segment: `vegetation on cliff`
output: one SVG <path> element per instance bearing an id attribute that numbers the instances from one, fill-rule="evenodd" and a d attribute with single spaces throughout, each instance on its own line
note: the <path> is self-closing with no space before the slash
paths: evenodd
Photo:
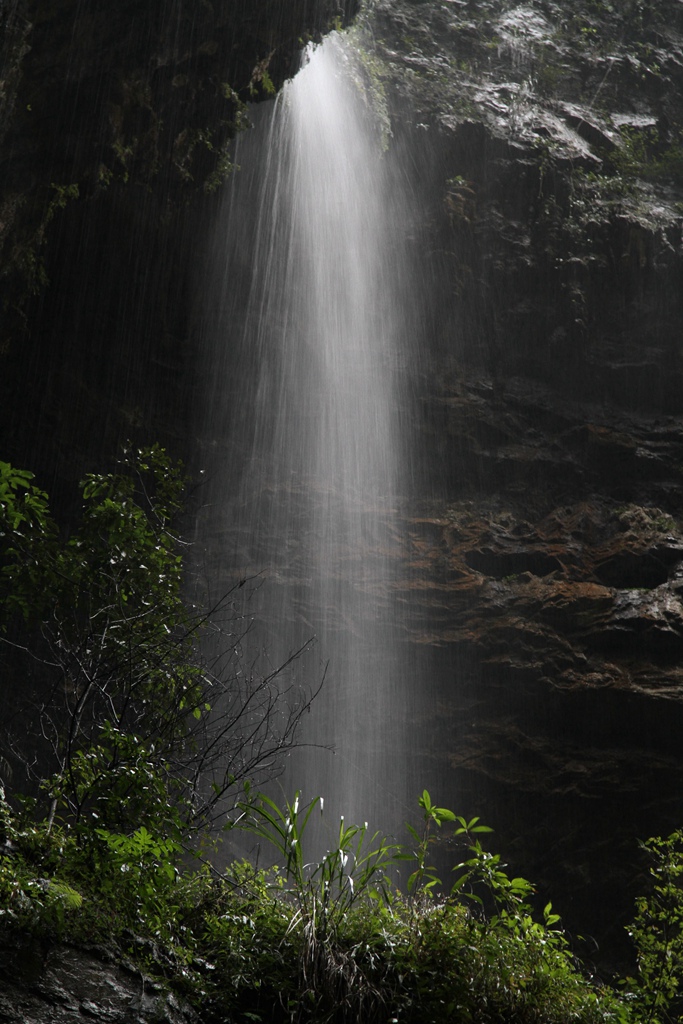
<path id="1" fill-rule="evenodd" d="M 50 514 L 46 494 L 34 485 L 31 475 L 0 462 L 0 628 L 8 677 L 22 680 L 22 686 L 11 686 L 12 713 L 5 719 L 6 762 L 36 784 L 49 806 L 49 821 L 59 814 L 88 836 L 94 828 L 124 831 L 142 821 L 177 839 L 209 826 L 240 779 L 271 775 L 277 758 L 292 745 L 298 720 L 311 700 L 286 678 L 299 653 L 295 651 L 284 665 L 259 673 L 257 665 L 242 666 L 239 646 L 249 623 L 235 601 L 246 580 L 205 610 L 188 604 L 183 597 L 183 545 L 171 526 L 181 506 L 184 487 L 181 471 L 158 446 L 125 454 L 116 472 L 89 475 L 82 484 L 83 508 L 80 524 L 64 539 Z"/>
<path id="2" fill-rule="evenodd" d="M 86 947 L 113 940 L 124 954 L 195 1003 L 203 1021 L 359 1021 L 376 1022 L 517 1021 L 592 1022 L 627 1019 L 626 1005 L 609 988 L 590 978 L 576 961 L 549 905 L 537 921 L 529 901 L 532 890 L 526 880 L 508 877 L 498 857 L 485 852 L 472 834 L 479 827 L 431 805 L 428 794 L 422 796 L 425 827 L 408 849 L 368 835 L 367 828 L 341 824 L 334 845 L 320 863 L 305 863 L 305 817 L 318 808 L 291 803 L 281 811 L 261 797 L 244 809 L 282 841 L 282 866 L 267 871 L 236 861 L 220 875 L 207 867 L 181 868 L 178 846 L 141 826 L 124 836 L 95 830 L 89 841 L 60 825 L 30 822 L 1 804 L 3 849 L 0 865 L 0 896 L 4 930 L 24 938 L 28 931 L 46 942 L 67 941 Z M 432 896 L 434 877 L 425 858 L 433 827 L 450 821 L 471 846 L 457 866 L 458 878 L 451 897 Z M 412 861 L 414 873 L 409 895 L 400 895 L 391 876 L 402 858 Z"/>
<path id="3" fill-rule="evenodd" d="M 234 650 L 240 638 L 233 614 L 230 633 L 213 618 L 199 613 L 181 597 L 182 547 L 172 525 L 182 501 L 182 474 L 158 447 L 127 454 L 116 472 L 89 476 L 83 484 L 84 512 L 79 528 L 64 539 L 50 515 L 47 497 L 29 474 L 0 462 L 0 637 L 8 673 L 33 671 L 31 693 L 32 732 L 21 715 L 8 725 L 2 765 L 6 786 L 0 799 L 0 924 L 5 934 L 87 946 L 109 942 L 195 1003 L 203 1021 L 532 1022 L 667 1021 L 676 1011 L 683 956 L 683 837 L 651 841 L 655 881 L 652 894 L 639 900 L 633 931 L 640 971 L 619 996 L 579 964 L 549 902 L 539 914 L 531 884 L 507 873 L 500 857 L 485 850 L 480 837 L 491 830 L 435 805 L 426 790 L 420 799 L 422 822 L 402 844 L 340 820 L 324 858 L 309 860 L 308 839 L 312 818 L 323 813 L 322 799 L 278 805 L 248 784 L 295 740 L 295 726 L 307 699 L 293 703 L 283 716 L 274 678 L 252 678 L 246 691 L 238 673 L 201 654 L 207 631 Z M 272 870 L 237 860 L 222 872 L 211 865 L 215 833 L 244 832 L 277 860 Z M 452 852 L 455 882 L 444 886 L 431 862 L 436 842 Z M 32 783 L 32 798 L 15 781 L 23 768 Z"/>

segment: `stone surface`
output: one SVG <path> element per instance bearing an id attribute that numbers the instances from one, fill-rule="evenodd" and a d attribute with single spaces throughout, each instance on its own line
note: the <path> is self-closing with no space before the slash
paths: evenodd
<path id="1" fill-rule="evenodd" d="M 419 610 L 410 626 L 415 643 L 434 647 L 434 666 L 440 675 L 439 706 L 429 725 L 447 750 L 450 770 L 435 764 L 431 782 L 495 825 L 509 857 L 561 905 L 573 928 L 593 930 L 614 950 L 641 878 L 634 839 L 680 825 L 683 612 L 680 601 L 682 480 L 681 297 L 683 198 L 681 63 L 683 8 L 672 1 L 657 6 L 539 2 L 508 4 L 491 0 L 415 5 L 388 0 L 378 3 L 372 44 L 383 61 L 395 145 L 416 156 L 415 188 L 430 199 L 424 219 L 424 315 L 432 345 L 422 391 L 421 437 L 433 456 L 420 487 L 424 501 L 405 508 L 412 549 L 403 579 L 407 598 Z"/>
<path id="2" fill-rule="evenodd" d="M 88 950 L 62 945 L 43 947 L 36 941 L 25 940 L 18 943 L 16 938 L 0 943 L 0 1021 L 10 1024 L 60 1024 L 80 1020 L 89 1020 L 109 1024 L 196 1024 L 197 1017 L 193 1010 L 167 988 L 138 969 L 121 955 L 104 948 Z"/>
<path id="3" fill-rule="evenodd" d="M 116 6 L 97 0 L 85 6 L 73 0 L 3 0 L 0 9 L 0 426 L 6 457 L 31 463 L 59 488 L 131 437 L 151 433 L 173 439 L 177 449 L 187 449 L 194 355 L 187 341 L 196 230 L 212 195 L 230 173 L 227 142 L 249 122 L 245 104 L 268 98 L 296 68 L 303 42 L 344 21 L 355 8 L 355 0 L 296 0 L 249 3 L 126 0 Z"/>

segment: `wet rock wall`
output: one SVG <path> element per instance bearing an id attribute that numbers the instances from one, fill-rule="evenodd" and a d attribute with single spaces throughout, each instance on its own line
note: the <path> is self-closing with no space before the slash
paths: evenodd
<path id="1" fill-rule="evenodd" d="M 428 724 L 438 738 L 424 756 L 433 788 L 495 825 L 505 851 L 563 910 L 571 927 L 598 935 L 605 959 L 626 954 L 622 928 L 642 880 L 636 839 L 680 825 L 683 609 L 680 600 L 683 424 L 681 420 L 682 128 L 683 19 L 680 4 L 553 3 L 451 2 L 414 6 L 388 0 L 377 5 L 371 46 L 380 59 L 396 147 L 413 159 L 414 186 L 426 200 L 421 235 L 425 349 L 420 387 L 419 442 L 427 452 L 419 497 L 405 514 L 411 545 L 404 586 L 417 610 L 410 637 L 431 650 L 440 703 Z"/>

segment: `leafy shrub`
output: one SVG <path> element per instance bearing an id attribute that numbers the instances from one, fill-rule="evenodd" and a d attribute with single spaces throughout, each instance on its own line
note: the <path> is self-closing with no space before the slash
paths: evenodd
<path id="1" fill-rule="evenodd" d="M 474 819 L 469 822 L 434 804 L 426 790 L 419 799 L 423 814 L 423 829 L 410 828 L 411 848 L 366 835 L 366 827 L 340 825 L 337 845 L 319 861 L 308 862 L 305 851 L 306 827 L 319 801 L 302 808 L 297 798 L 280 809 L 263 794 L 243 805 L 240 826 L 273 845 L 281 859 L 281 871 L 241 877 L 239 904 L 228 901 L 229 911 L 213 916 L 203 939 L 226 970 L 215 977 L 214 998 L 225 1014 L 243 1011 L 262 1021 L 404 1022 L 412 1024 L 472 1021 L 603 1021 L 624 1016 L 626 1011 L 614 994 L 592 984 L 579 968 L 549 903 L 538 921 L 529 902 L 533 888 L 524 878 L 509 878 L 499 857 L 483 850 L 476 834 L 491 831 Z M 458 877 L 449 896 L 438 895 L 440 883 L 427 857 L 437 829 L 447 824 L 469 845 L 467 859 L 454 866 Z M 390 870 L 405 860 L 413 864 L 407 897 L 399 894 L 387 883 Z M 228 976 L 239 981 L 227 986 L 219 980 Z M 265 931 L 271 938 L 266 947 L 260 944 Z"/>
<path id="2" fill-rule="evenodd" d="M 63 879 L 54 877 L 55 870 L 64 858 L 68 841 L 59 829 L 49 830 L 45 823 L 37 824 L 19 820 L 12 812 L 5 798 L 4 790 L 0 786 L 0 922 L 1 926 L 35 930 L 60 935 L 66 931 L 68 913 L 81 910 L 83 902 L 82 894 Z"/>
<path id="3" fill-rule="evenodd" d="M 100 827 L 127 836 L 143 825 L 153 835 L 175 841 L 211 824 L 215 814 L 224 815 L 229 795 L 241 778 L 269 777 L 278 754 L 294 744 L 297 724 L 311 697 L 286 680 L 299 651 L 275 671 L 241 673 L 239 663 L 240 644 L 245 627 L 229 593 L 206 613 L 187 604 L 183 598 L 183 547 L 172 526 L 185 495 L 182 471 L 159 445 L 125 453 L 117 472 L 90 475 L 82 482 L 83 510 L 80 525 L 64 540 L 50 514 L 47 495 L 35 485 L 31 474 L 0 462 L 0 639 L 12 673 L 27 673 L 23 714 L 35 727 L 22 729 L 21 720 L 6 740 L 7 759 L 22 763 L 48 797 L 50 823 L 58 817 L 80 829 L 83 843 Z M 43 747 L 34 752 L 25 742 L 28 732 L 44 737 Z M 221 649 L 213 661 L 206 654 L 208 639 Z"/>
<path id="4" fill-rule="evenodd" d="M 639 897 L 636 903 L 636 916 L 628 930 L 636 948 L 638 974 L 624 983 L 636 1019 L 651 1024 L 659 1024 L 680 1019 L 683 1012 L 683 996 L 680 989 L 683 979 L 683 832 L 677 830 L 667 838 L 658 837 L 650 839 L 641 845 L 651 861 L 650 870 L 653 884 L 650 893 Z"/>

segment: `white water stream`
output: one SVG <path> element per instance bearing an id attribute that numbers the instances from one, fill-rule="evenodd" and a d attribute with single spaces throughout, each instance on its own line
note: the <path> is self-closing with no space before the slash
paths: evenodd
<path id="1" fill-rule="evenodd" d="M 287 795 L 324 796 L 331 826 L 337 814 L 392 830 L 404 819 L 414 796 L 407 752 L 412 676 L 398 591 L 403 545 L 398 510 L 408 448 L 401 430 L 407 402 L 402 382 L 411 344 L 409 267 L 403 240 L 408 205 L 395 182 L 388 180 L 377 121 L 358 82 L 353 61 L 342 40 L 334 36 L 308 55 L 305 65 L 276 100 L 268 124 L 262 121 L 237 149 L 238 172 L 219 228 L 218 265 L 222 280 L 216 307 L 216 342 L 226 350 L 224 369 L 214 374 L 213 410 L 221 410 L 232 453 L 217 475 L 226 560 L 239 575 L 262 573 L 263 582 L 256 597 L 254 637 L 273 665 L 309 636 L 316 636 L 315 676 L 327 665 L 325 684 L 300 737 L 308 746 L 293 755 L 281 783 Z"/>

